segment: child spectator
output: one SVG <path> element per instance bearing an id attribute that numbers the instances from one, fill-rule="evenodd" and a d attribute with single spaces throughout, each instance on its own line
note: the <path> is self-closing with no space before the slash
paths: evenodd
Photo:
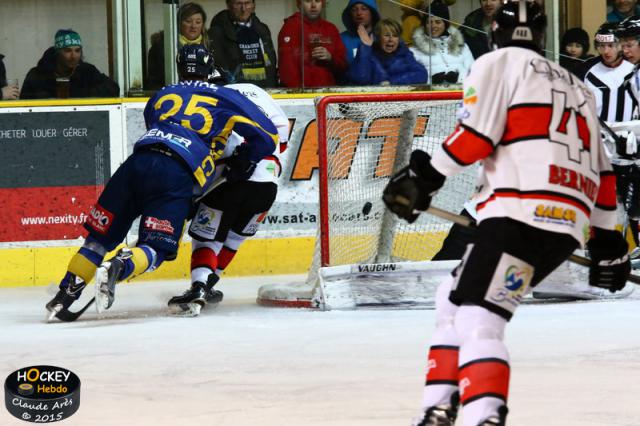
<path id="1" fill-rule="evenodd" d="M 422 25 L 414 33 L 414 46 L 411 50 L 417 61 L 427 69 L 430 76 L 429 83 L 434 84 L 444 84 L 461 83 L 466 76 L 474 60 L 469 48 L 465 43 L 462 34 L 455 28 L 450 25 L 448 7 L 440 2 L 432 2 L 431 7 L 431 17 L 427 13 L 430 9 L 426 9 L 422 19 Z"/>
<path id="2" fill-rule="evenodd" d="M 205 27 L 207 17 L 205 12 L 201 5 L 191 2 L 183 4 L 178 11 L 179 41 L 179 48 L 187 44 L 199 44 L 209 48 L 209 42 Z M 147 80 L 145 84 L 145 89 L 150 90 L 157 90 L 166 85 L 165 78 L 164 31 L 160 31 L 151 35 L 151 48 L 149 49 L 147 67 Z"/>
<path id="3" fill-rule="evenodd" d="M 349 64 L 353 61 L 359 48 L 362 44 L 362 38 L 361 34 L 365 34 L 370 37 L 375 26 L 380 19 L 380 17 L 375 0 L 349 0 L 348 4 L 343 11 L 342 16 L 342 21 L 346 29 L 340 34 L 346 50 L 346 57 Z"/>
<path id="4" fill-rule="evenodd" d="M 344 47 L 337 27 L 328 21 L 321 18 L 323 0 L 296 0 L 299 11 L 286 19 L 278 37 L 280 64 L 280 77 L 282 85 L 286 87 L 311 87 L 334 86 L 337 80 L 341 78 L 347 67 Z"/>
<path id="5" fill-rule="evenodd" d="M 68 98 L 105 97 L 119 96 L 119 86 L 107 76 L 99 71 L 95 66 L 82 60 L 83 49 L 80 34 L 70 29 L 61 29 L 56 32 L 54 46 L 46 50 L 36 66 L 30 69 L 25 78 L 20 95 L 21 99 Z"/>
<path id="6" fill-rule="evenodd" d="M 18 99 L 19 95 L 19 90 L 17 86 L 13 85 L 8 85 L 6 74 L 6 69 L 3 60 L 5 56 L 0 54 L 0 83 L 1 93 L 0 100 L 13 100 Z"/>
<path id="7" fill-rule="evenodd" d="M 585 68 L 584 63 L 586 60 L 594 56 L 587 53 L 589 49 L 589 36 L 587 32 L 581 28 L 577 27 L 566 31 L 561 40 L 561 53 L 559 63 L 563 67 L 581 79 L 584 77 Z"/>
<path id="8" fill-rule="evenodd" d="M 252 83 L 263 88 L 270 87 L 276 87 L 278 82 L 276 53 L 268 26 L 261 22 L 255 14 L 255 0 L 226 0 L 227 8 L 214 16 L 210 24 L 209 35 L 216 65 L 228 71 L 227 79 L 232 83 Z"/>
<path id="9" fill-rule="evenodd" d="M 476 59 L 483 54 L 490 51 L 488 36 L 493 16 L 500 5 L 500 0 L 479 0 L 480 8 L 476 9 L 466 16 L 461 31 L 464 37 L 466 43 L 469 47 L 473 55 L 474 59 Z"/>
<path id="10" fill-rule="evenodd" d="M 427 80 L 427 73 L 425 68 L 417 62 L 413 55 L 400 39 L 402 30 L 399 23 L 390 19 L 383 19 L 377 23 L 374 29 L 375 41 L 361 28 L 361 34 L 363 45 L 359 48 L 356 56 L 349 69 L 347 77 L 351 83 L 366 85 L 413 84 L 424 84 Z"/>

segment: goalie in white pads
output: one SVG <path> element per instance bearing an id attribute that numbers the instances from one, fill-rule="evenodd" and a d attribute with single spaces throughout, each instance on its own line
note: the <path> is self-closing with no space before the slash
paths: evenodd
<path id="1" fill-rule="evenodd" d="M 280 143 L 276 152 L 252 166 L 237 164 L 235 153 L 243 147 L 243 139 L 234 132 L 230 137 L 224 152 L 217 164 L 216 173 L 225 177 L 226 181 L 207 194 L 200 202 L 189 229 L 189 234 L 192 238 L 191 275 L 191 286 L 183 295 L 172 297 L 168 303 L 171 312 L 181 315 L 198 316 L 203 305 L 221 302 L 224 293 L 213 288 L 222 273 L 232 260 L 244 240 L 255 235 L 277 195 L 277 182 L 282 170 L 282 165 L 276 153 L 282 153 L 286 150 L 289 132 L 289 123 L 288 118 L 282 109 L 266 91 L 252 84 L 226 84 L 226 88 L 237 90 L 259 107 L 273 123 L 278 131 Z M 246 169 L 246 180 L 229 179 L 225 172 L 228 167 Z"/>
<path id="2" fill-rule="evenodd" d="M 506 2 L 493 17 L 491 40 L 499 49 L 482 56 L 474 63 L 464 83 L 465 99 L 459 116 L 460 124 L 431 158 L 423 151 L 414 151 L 407 167 L 394 175 L 384 192 L 383 199 L 390 210 L 410 222 L 429 207 L 431 198 L 449 176 L 480 160 L 484 165 L 478 183 L 478 227 L 475 242 L 468 247 L 461 263 L 439 287 L 436 296 L 436 328 L 432 337 L 420 419 L 416 419 L 415 425 L 453 425 L 457 416 L 458 404 L 462 405 L 464 426 L 505 425 L 510 372 L 508 351 L 503 341 L 505 327 L 525 294 L 566 259 L 580 245 L 584 244 L 591 225 L 592 236 L 587 243 L 591 254 L 590 284 L 615 291 L 623 287 L 630 271 L 626 240 L 615 229 L 615 179 L 602 145 L 593 94 L 574 75 L 541 56 L 546 18 L 537 3 L 522 0 Z"/>

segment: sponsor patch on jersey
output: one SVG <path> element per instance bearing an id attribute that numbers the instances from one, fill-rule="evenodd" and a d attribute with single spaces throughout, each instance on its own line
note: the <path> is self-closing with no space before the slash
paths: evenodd
<path id="1" fill-rule="evenodd" d="M 213 209 L 203 204 L 201 204 L 195 217 L 192 221 L 190 227 L 190 233 L 194 234 L 206 240 L 213 240 L 215 237 L 219 227 L 222 217 L 222 211 L 217 209 Z"/>
<path id="2" fill-rule="evenodd" d="M 99 233 L 104 234 L 108 231 L 113 221 L 113 214 L 98 204 L 95 204 L 91 209 L 89 215 L 87 219 L 87 224 Z"/>
<path id="3" fill-rule="evenodd" d="M 169 234 L 172 234 L 176 231 L 169 220 L 164 220 L 149 216 L 144 219 L 143 227 L 145 231 L 158 232 Z"/>
<path id="4" fill-rule="evenodd" d="M 470 87 L 464 92 L 463 103 L 466 105 L 473 105 L 477 103 L 478 99 L 477 93 L 475 88 L 474 87 Z"/>
<path id="5" fill-rule="evenodd" d="M 536 206 L 534 214 L 534 220 L 537 221 L 549 223 L 554 223 L 574 226 L 577 220 L 577 213 L 575 209 L 565 208 L 542 204 Z"/>
<path id="6" fill-rule="evenodd" d="M 252 218 L 242 231 L 242 235 L 249 236 L 255 235 L 260 225 L 264 220 L 268 212 L 264 212 L 254 215 Z"/>
<path id="7" fill-rule="evenodd" d="M 504 309 L 512 314 L 521 302 L 524 296 L 528 293 L 533 275 L 534 269 L 531 265 L 524 261 L 506 253 L 503 253 L 497 267 L 485 296 L 485 300 Z"/>

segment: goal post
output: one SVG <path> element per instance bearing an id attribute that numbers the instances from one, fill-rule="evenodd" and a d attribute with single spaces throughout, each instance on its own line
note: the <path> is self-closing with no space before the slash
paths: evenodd
<path id="1" fill-rule="evenodd" d="M 319 268 L 343 265 L 384 264 L 412 261 L 427 262 L 437 252 L 452 223 L 424 213 L 414 224 L 408 224 L 386 210 L 381 198 L 383 190 L 393 173 L 406 165 L 413 150 L 422 149 L 431 154 L 455 128 L 463 93 L 457 92 L 424 92 L 373 94 L 335 95 L 319 98 L 316 102 L 316 114 L 318 134 L 319 194 L 319 228 L 313 260 L 306 283 L 297 286 L 284 284 L 265 286 L 259 290 L 258 303 L 283 306 L 317 306 L 318 283 L 324 278 L 318 275 Z M 448 180 L 433 200 L 433 205 L 458 214 L 474 190 L 475 168 L 471 167 Z M 421 271 L 435 268 L 418 265 Z M 407 274 L 407 267 L 399 267 L 403 274 Z M 393 277 L 399 274 L 384 272 Z M 324 274 L 332 278 L 336 274 Z"/>

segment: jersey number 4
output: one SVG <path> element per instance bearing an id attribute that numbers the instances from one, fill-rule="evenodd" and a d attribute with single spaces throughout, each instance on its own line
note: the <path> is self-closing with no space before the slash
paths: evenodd
<path id="1" fill-rule="evenodd" d="M 592 152 L 591 147 L 591 139 L 592 131 L 584 115 L 580 113 L 580 109 L 587 107 L 586 102 L 579 106 L 575 103 L 575 99 L 567 99 L 566 93 L 553 90 L 552 93 L 553 98 L 552 113 L 549 129 L 549 141 L 563 145 L 567 148 L 568 159 L 573 162 L 580 164 L 582 163 L 583 154 L 587 155 L 591 170 L 595 172 L 597 169 L 597 153 Z"/>

